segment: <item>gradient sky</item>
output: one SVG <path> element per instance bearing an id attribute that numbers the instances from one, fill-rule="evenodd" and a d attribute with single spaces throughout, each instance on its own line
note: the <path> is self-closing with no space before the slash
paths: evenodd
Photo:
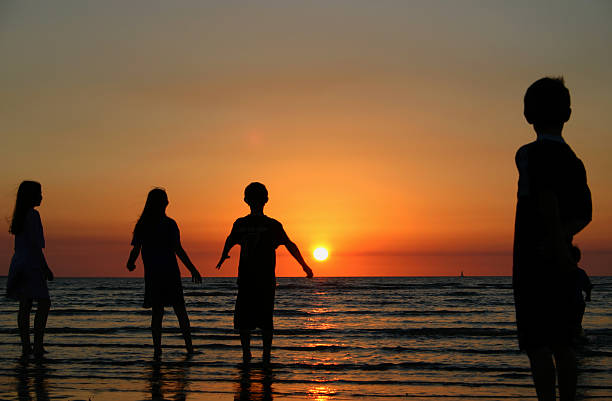
<path id="1" fill-rule="evenodd" d="M 591 274 L 612 274 L 612 139 L 609 134 L 612 126 L 612 3 L 604 0 L 585 3 L 569 1 L 263 1 L 254 2 L 76 1 L 42 2 L 0 2 L 0 214 L 6 217 L 0 250 L 7 271 L 14 241 L 7 232 L 18 183 L 25 178 L 42 182 L 44 200 L 40 209 L 47 238 L 47 259 L 59 276 L 128 276 L 125 268 L 131 232 L 150 188 L 166 187 L 171 202 L 167 213 L 179 223 L 184 246 L 203 275 L 236 275 L 238 248 L 220 273 L 213 269 L 234 219 L 249 212 L 241 197 L 244 186 L 254 180 L 266 183 L 271 196 L 265 213 L 280 220 L 318 275 L 457 275 L 461 269 L 468 275 L 509 275 L 517 179 L 514 157 L 517 148 L 536 137 L 522 115 L 522 97 L 529 84 L 543 76 L 564 76 L 572 96 L 573 113 L 563 135 L 585 164 L 594 202 L 593 222 L 575 239 L 584 251 L 583 267 Z M 299 265 L 279 250 L 278 275 L 301 275 Z M 331 249 L 327 263 L 315 262 L 311 255 L 317 244 Z"/>

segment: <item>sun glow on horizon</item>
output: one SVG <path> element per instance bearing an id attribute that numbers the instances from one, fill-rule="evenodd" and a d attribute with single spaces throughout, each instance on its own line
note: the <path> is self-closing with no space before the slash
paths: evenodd
<path id="1" fill-rule="evenodd" d="M 314 258 L 318 261 L 323 261 L 327 259 L 329 254 L 329 253 L 327 249 L 323 247 L 317 247 L 313 252 L 313 254 Z"/>

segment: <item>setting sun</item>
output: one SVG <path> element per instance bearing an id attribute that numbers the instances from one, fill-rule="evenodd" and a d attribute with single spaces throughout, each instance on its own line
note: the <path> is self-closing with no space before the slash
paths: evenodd
<path id="1" fill-rule="evenodd" d="M 314 258 L 319 261 L 323 261 L 327 259 L 328 257 L 328 253 L 327 249 L 322 247 L 319 247 L 315 249 L 313 253 Z"/>

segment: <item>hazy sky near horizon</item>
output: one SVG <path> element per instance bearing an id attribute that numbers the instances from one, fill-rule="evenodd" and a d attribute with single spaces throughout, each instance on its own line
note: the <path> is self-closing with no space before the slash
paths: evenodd
<path id="1" fill-rule="evenodd" d="M 166 188 L 171 202 L 167 213 L 178 222 L 185 246 L 204 275 L 218 274 L 213 268 L 234 219 L 249 212 L 241 197 L 244 186 L 253 180 L 265 183 L 271 193 L 267 214 L 280 220 L 308 259 L 315 245 L 326 245 L 332 254 L 328 262 L 311 264 L 318 275 L 401 275 L 456 274 L 459 268 L 475 274 L 509 274 L 517 178 L 514 155 L 519 146 L 536 138 L 522 115 L 522 97 L 527 86 L 542 76 L 564 76 L 572 96 L 573 114 L 563 134 L 585 164 L 594 202 L 594 222 L 576 238 L 585 252 L 585 264 L 598 274 L 612 274 L 612 138 L 612 78 L 612 3 L 605 1 L 578 2 L 567 1 L 276 1 L 251 2 L 75 1 L 0 3 L 0 135 L 0 214 L 10 217 L 18 184 L 25 178 L 42 182 L 44 201 L 40 209 L 47 236 L 47 257 L 60 275 L 124 275 L 131 232 L 149 190 L 156 185 Z M 281 251 L 279 275 L 300 275 L 300 268 Z M 13 240 L 4 229 L 0 254 L 8 266 Z M 234 275 L 238 252 L 234 249 L 232 259 L 220 274 Z"/>

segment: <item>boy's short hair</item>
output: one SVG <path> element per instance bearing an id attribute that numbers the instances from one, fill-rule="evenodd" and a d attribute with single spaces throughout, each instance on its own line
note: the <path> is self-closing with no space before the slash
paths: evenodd
<path id="1" fill-rule="evenodd" d="M 261 205 L 265 204 L 268 200 L 268 192 L 266 188 L 262 183 L 256 182 L 252 182 L 245 188 L 244 193 L 244 198 L 245 202 L 249 205 Z"/>
<path id="2" fill-rule="evenodd" d="M 527 90 L 524 97 L 524 113 L 525 117 L 530 124 L 551 124 L 563 123 L 567 121 L 571 112 L 570 105 L 570 95 L 569 91 L 565 85 L 563 77 L 546 77 L 538 80 L 531 85 Z"/>

